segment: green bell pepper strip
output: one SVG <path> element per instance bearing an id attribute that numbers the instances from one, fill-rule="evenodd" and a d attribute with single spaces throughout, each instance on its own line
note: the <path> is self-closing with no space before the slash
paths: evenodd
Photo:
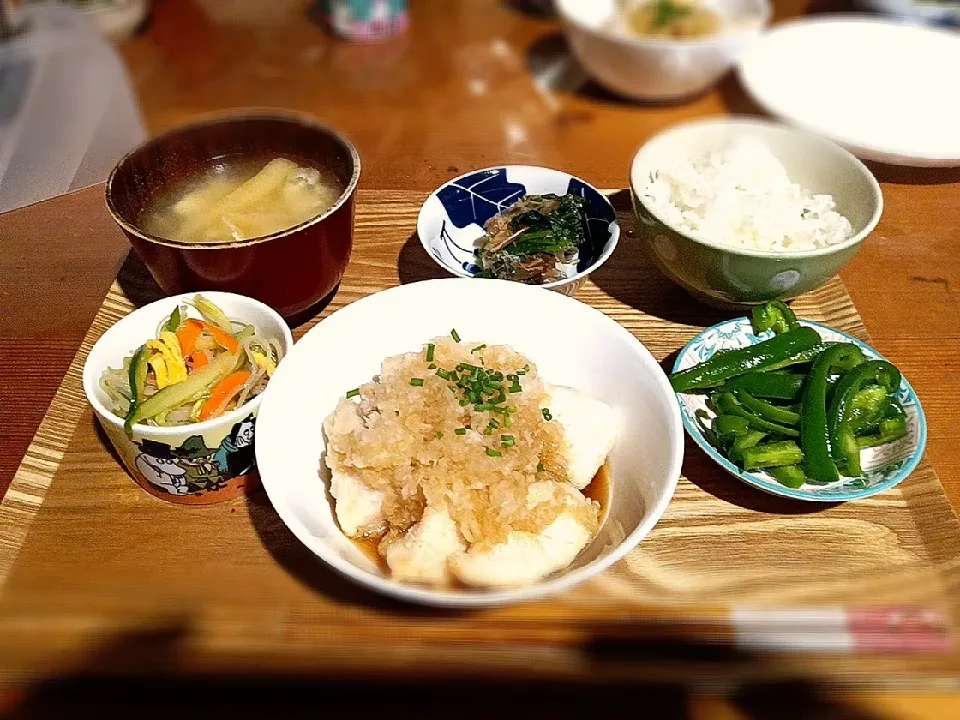
<path id="1" fill-rule="evenodd" d="M 742 390 L 737 390 L 734 394 L 745 409 L 765 419 L 775 423 L 791 426 L 795 426 L 799 425 L 800 415 L 792 410 L 780 407 L 754 397 L 750 394 Z"/>
<path id="2" fill-rule="evenodd" d="M 746 449 L 751 448 L 759 444 L 766 434 L 757 430 L 751 430 L 746 433 L 735 438 L 729 449 L 728 455 L 731 460 L 742 466 L 743 460 L 743 453 Z"/>
<path id="3" fill-rule="evenodd" d="M 758 335 L 769 330 L 779 335 L 801 326 L 795 314 L 786 303 L 780 300 L 773 300 L 761 305 L 754 307 L 751 314 L 751 323 L 754 334 Z"/>
<path id="4" fill-rule="evenodd" d="M 803 454 L 800 447 L 794 441 L 781 441 L 761 444 L 742 450 L 743 469 L 748 470 L 759 469 L 780 466 L 798 465 L 803 459 Z"/>
<path id="5" fill-rule="evenodd" d="M 896 402 L 884 387 L 878 384 L 870 384 L 855 393 L 853 398 L 850 416 L 850 425 L 856 435 L 868 434 L 876 430 L 879 423 L 887 413 L 891 402 Z"/>
<path id="6" fill-rule="evenodd" d="M 722 441 L 726 442 L 746 433 L 749 431 L 749 424 L 746 418 L 733 415 L 719 415 L 713 419 L 711 427 L 715 435 Z"/>
<path id="7" fill-rule="evenodd" d="M 750 372 L 732 378 L 723 384 L 723 389 L 733 391 L 742 390 L 757 398 L 764 398 L 784 400 L 794 400 L 800 397 L 804 376 L 799 374 L 774 372 Z"/>
<path id="8" fill-rule="evenodd" d="M 820 335 L 813 329 L 808 327 L 801 327 L 753 345 L 735 349 L 713 357 L 693 367 L 674 373 L 670 376 L 671 385 L 676 392 L 684 392 L 718 386 L 730 378 L 751 371 L 769 370 L 778 369 L 794 363 L 807 361 L 811 358 L 806 354 L 813 348 L 821 345 Z"/>
<path id="9" fill-rule="evenodd" d="M 144 396 L 148 367 L 149 349 L 145 343 L 134 353 L 129 366 L 129 383 L 131 392 L 130 405 L 124 423 L 125 430 L 128 434 L 132 433 L 133 418 L 137 407 L 144 400 Z"/>
<path id="10" fill-rule="evenodd" d="M 851 477 L 856 477 L 862 474 L 859 455 L 859 448 L 852 422 L 856 396 L 867 383 L 880 385 L 888 395 L 896 392 L 901 382 L 901 375 L 895 366 L 884 360 L 870 360 L 852 369 L 841 378 L 836 387 L 827 417 L 831 454 L 840 472 Z"/>
<path id="11" fill-rule="evenodd" d="M 741 405 L 733 393 L 719 392 L 711 396 L 711 401 L 719 414 L 724 415 L 734 415 L 746 419 L 751 427 L 758 430 L 787 437 L 800 437 L 800 432 L 796 429 L 769 421 L 749 411 Z"/>
<path id="12" fill-rule="evenodd" d="M 849 370 L 864 362 L 864 355 L 858 346 L 848 343 L 842 343 L 827 349 L 817 358 L 808 376 L 802 399 L 800 434 L 803 453 L 803 468 L 810 479 L 823 483 L 833 482 L 839 479 L 839 472 L 830 453 L 826 400 L 828 375 L 839 370 Z"/>
<path id="13" fill-rule="evenodd" d="M 859 449 L 875 447 L 882 445 L 901 439 L 907 435 L 908 430 L 906 416 L 899 417 L 885 418 L 881 420 L 876 434 L 866 435 L 856 438 L 856 443 Z"/>
<path id="14" fill-rule="evenodd" d="M 137 404 L 128 417 L 125 425 L 128 433 L 132 433 L 132 425 L 167 412 L 201 395 L 236 369 L 242 361 L 242 354 L 223 353 L 199 371 L 182 381 L 165 387 Z"/>
<path id="15" fill-rule="evenodd" d="M 786 487 L 794 489 L 800 488 L 806 481 L 806 476 L 802 469 L 799 465 L 786 465 L 773 467 L 768 470 L 775 480 Z"/>

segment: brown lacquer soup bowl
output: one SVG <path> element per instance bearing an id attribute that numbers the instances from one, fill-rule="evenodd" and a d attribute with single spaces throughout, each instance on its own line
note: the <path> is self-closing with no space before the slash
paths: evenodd
<path id="1" fill-rule="evenodd" d="M 355 194 L 360 172 L 360 159 L 354 146 L 338 132 L 304 115 L 267 110 L 218 115 L 171 131 L 146 142 L 125 156 L 112 171 L 105 190 L 108 209 L 164 292 L 170 294 L 201 290 L 219 290 L 245 295 L 264 302 L 285 317 L 299 315 L 335 290 L 345 270 L 352 248 Z M 192 244 L 151 235 L 143 229 L 142 215 L 171 187 L 224 158 L 272 155 L 283 156 L 326 169 L 344 190 L 330 209 L 286 230 L 256 238 L 227 242 Z"/>

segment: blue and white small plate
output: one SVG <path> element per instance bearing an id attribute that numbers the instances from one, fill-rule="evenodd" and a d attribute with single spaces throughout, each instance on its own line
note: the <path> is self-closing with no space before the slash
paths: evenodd
<path id="1" fill-rule="evenodd" d="M 908 434 L 900 440 L 877 448 L 864 449 L 861 454 L 864 477 L 843 477 L 835 483 L 825 484 L 807 483 L 795 490 L 779 484 L 770 474 L 760 471 L 744 471 L 722 455 L 707 439 L 704 430 L 710 428 L 715 414 L 707 405 L 707 394 L 678 393 L 682 421 L 687 432 L 707 454 L 730 474 L 759 489 L 769 493 L 805 501 L 840 502 L 865 498 L 892 488 L 904 479 L 915 469 L 923 454 L 926 443 L 927 429 L 925 417 L 917 395 L 904 378 L 897 395 L 907 414 Z M 685 369 L 708 359 L 719 351 L 755 344 L 770 337 L 772 333 L 754 335 L 748 318 L 742 317 L 713 326 L 703 331 L 682 349 L 674 365 L 674 371 Z M 883 359 L 880 354 L 854 337 L 820 324 L 801 320 L 801 324 L 817 329 L 824 341 L 850 342 L 861 348 L 868 359 Z"/>
<path id="2" fill-rule="evenodd" d="M 588 275 L 608 259 L 616 247 L 620 233 L 613 206 L 601 192 L 582 180 L 561 171 L 541 167 L 516 165 L 494 167 L 470 172 L 446 183 L 431 194 L 421 208 L 417 223 L 418 234 L 425 250 L 440 266 L 455 275 L 469 278 L 477 275 L 481 270 L 475 263 L 475 245 L 484 234 L 483 226 L 487 221 L 527 195 L 558 194 L 576 194 L 589 200 L 587 239 L 581 247 L 577 267 L 570 267 L 568 277 L 542 286 L 571 296 L 582 284 Z"/>

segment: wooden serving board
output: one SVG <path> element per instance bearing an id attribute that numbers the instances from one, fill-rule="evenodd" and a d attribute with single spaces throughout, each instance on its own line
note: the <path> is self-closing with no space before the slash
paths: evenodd
<path id="1" fill-rule="evenodd" d="M 273 673 L 333 677 L 616 680 L 681 680 L 808 676 L 841 684 L 922 685 L 960 677 L 960 655 L 949 641 L 960 619 L 960 528 L 932 466 L 925 461 L 900 487 L 864 501 L 832 506 L 803 504 L 763 494 L 728 476 L 689 441 L 679 488 L 662 521 L 629 557 L 588 583 L 547 601 L 484 611 L 451 612 L 400 605 L 362 590 L 329 570 L 287 531 L 262 491 L 212 507 L 187 507 L 163 502 L 140 490 L 113 457 L 83 396 L 79 377 L 86 352 L 112 323 L 157 293 L 143 267 L 131 255 L 111 289 L 58 392 L 0 508 L 0 677 L 31 679 L 75 673 L 152 675 Z M 702 328 L 730 316 L 699 305 L 652 268 L 638 246 L 626 197 L 615 195 L 624 233 L 617 252 L 577 296 L 622 323 L 660 359 L 668 358 Z M 413 192 L 360 192 L 354 256 L 337 295 L 320 316 L 388 286 L 444 275 L 421 249 L 414 231 L 421 196 Z M 947 625 L 941 632 L 910 634 L 911 653 L 901 646 L 883 651 L 886 634 L 862 630 L 856 653 L 829 654 L 831 615 L 843 611 L 869 629 L 858 608 L 914 608 Z M 844 285 L 838 280 L 796 302 L 798 314 L 869 340 Z M 800 625 L 791 635 L 822 650 L 814 653 L 760 652 L 755 645 L 783 643 L 784 623 L 803 621 L 797 610 L 817 611 L 818 623 Z M 744 608 L 764 608 L 754 629 L 754 647 L 743 624 Z"/>

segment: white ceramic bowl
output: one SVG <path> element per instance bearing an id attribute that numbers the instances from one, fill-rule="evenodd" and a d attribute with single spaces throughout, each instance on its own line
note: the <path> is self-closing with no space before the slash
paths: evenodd
<path id="1" fill-rule="evenodd" d="M 589 203 L 587 213 L 587 238 L 580 248 L 578 266 L 568 277 L 540 286 L 569 295 L 575 294 L 592 272 L 598 268 L 611 256 L 619 240 L 620 230 L 612 204 L 598 189 L 578 178 L 562 171 L 536 166 L 511 165 L 493 167 L 472 171 L 446 182 L 429 196 L 421 208 L 417 222 L 418 235 L 425 250 L 438 264 L 452 274 L 462 277 L 473 277 L 480 272 L 474 253 L 477 241 L 484 236 L 484 224 L 492 217 L 527 195 L 555 194 L 559 195 L 572 194 L 585 198 Z"/>
<path id="2" fill-rule="evenodd" d="M 257 428 L 257 458 L 264 487 L 278 513 L 293 533 L 325 563 L 349 578 L 373 590 L 408 601 L 440 606 L 486 606 L 537 598 L 568 588 L 602 571 L 634 548 L 659 520 L 675 490 L 683 456 L 683 433 L 676 399 L 660 365 L 633 335 L 604 314 L 569 297 L 505 280 L 451 279 L 419 282 L 376 293 L 341 309 L 306 333 L 275 374 L 264 395 Z M 326 483 L 321 474 L 324 441 L 322 423 L 346 392 L 377 375 L 383 358 L 415 350 L 432 337 L 448 334 L 455 327 L 463 339 L 508 344 L 534 361 L 545 380 L 576 388 L 611 405 L 620 416 L 621 431 L 609 459 L 611 490 L 609 514 L 599 534 L 568 569 L 532 586 L 501 590 L 435 589 L 396 582 L 388 577 L 341 532 L 335 519 Z"/>
<path id="3" fill-rule="evenodd" d="M 124 359 L 149 339 L 155 338 L 158 327 L 182 301 L 192 300 L 198 293 L 187 293 L 166 298 L 147 305 L 124 317 L 104 333 L 89 352 L 83 371 L 84 391 L 106 433 L 129 473 L 139 485 L 156 497 L 181 504 L 208 504 L 230 499 L 257 481 L 253 443 L 254 425 L 260 406 L 262 394 L 220 417 L 202 422 L 170 427 L 158 427 L 135 423 L 132 436 L 125 434 L 123 419 L 107 409 L 108 399 L 98 382 L 105 369 L 122 367 Z M 201 294 L 219 306 L 228 317 L 254 325 L 260 334 L 276 342 L 286 355 L 293 345 L 292 334 L 282 318 L 271 308 L 253 299 L 234 294 L 210 291 Z"/>
<path id="4" fill-rule="evenodd" d="M 718 81 L 735 63 L 739 57 L 760 34 L 769 21 L 771 10 L 768 0 L 707 0 L 707 4 L 735 25 L 723 33 L 701 39 L 688 40 L 630 37 L 611 30 L 607 27 L 619 7 L 618 0 L 557 0 L 556 4 L 569 41 L 577 58 L 591 76 L 611 91 L 633 99 L 652 101 L 668 101 L 686 98 L 704 91 Z"/>

